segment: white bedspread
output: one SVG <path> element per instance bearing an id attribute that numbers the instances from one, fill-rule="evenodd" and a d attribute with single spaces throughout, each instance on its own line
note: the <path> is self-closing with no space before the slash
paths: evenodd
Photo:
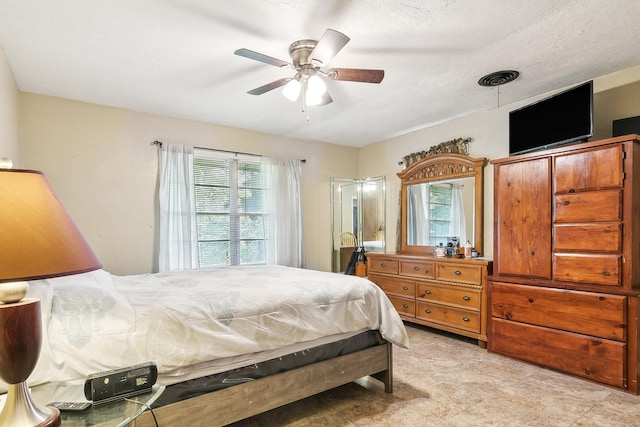
<path id="1" fill-rule="evenodd" d="M 326 336 L 339 336 L 371 329 L 380 331 L 384 338 L 398 346 L 407 347 L 407 337 L 404 325 L 389 300 L 374 283 L 359 277 L 278 266 L 241 266 L 178 273 L 114 276 L 102 270 L 74 276 L 31 282 L 28 296 L 41 298 L 43 317 L 43 346 L 39 363 L 29 380 L 30 386 L 45 382 L 84 378 L 90 373 L 122 367 L 153 360 L 163 377 L 180 376 L 186 367 L 203 365 L 216 360 L 278 349 L 297 343 L 314 341 Z"/>

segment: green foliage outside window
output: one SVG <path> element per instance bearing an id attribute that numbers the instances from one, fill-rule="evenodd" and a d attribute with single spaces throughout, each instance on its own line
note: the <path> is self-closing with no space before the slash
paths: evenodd
<path id="1" fill-rule="evenodd" d="M 439 245 L 440 243 L 447 244 L 447 239 L 450 227 L 451 217 L 452 190 L 450 186 L 439 186 L 431 185 L 429 188 L 429 224 L 430 228 L 429 233 L 429 244 L 433 246 Z"/>
<path id="2" fill-rule="evenodd" d="M 257 264 L 266 262 L 267 216 L 264 211 L 265 189 L 264 173 L 260 164 L 236 159 L 216 159 L 196 157 L 194 162 L 195 193 L 200 266 L 204 267 L 222 265 Z"/>

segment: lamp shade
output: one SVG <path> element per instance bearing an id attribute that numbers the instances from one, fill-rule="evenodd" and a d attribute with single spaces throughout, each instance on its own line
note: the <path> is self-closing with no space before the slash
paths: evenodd
<path id="1" fill-rule="evenodd" d="M 13 169 L 0 169 L 0 283 L 33 280 L 82 273 L 102 268 L 101 264 L 65 209 L 55 195 L 43 173 L 36 171 Z"/>

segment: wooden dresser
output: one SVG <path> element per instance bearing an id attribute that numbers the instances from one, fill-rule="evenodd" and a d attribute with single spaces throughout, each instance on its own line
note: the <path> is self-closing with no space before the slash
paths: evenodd
<path id="1" fill-rule="evenodd" d="M 438 258 L 425 256 L 367 253 L 368 278 L 379 286 L 389 298 L 403 320 L 435 328 L 478 339 L 478 344 L 484 348 L 487 340 L 486 327 L 487 318 L 486 313 L 486 291 L 485 278 L 491 270 L 491 261 L 480 259 Z"/>
<path id="2" fill-rule="evenodd" d="M 638 310 L 640 291 L 640 143 L 636 135 L 631 135 L 516 156 L 492 161 L 494 168 L 494 272 L 489 278 L 489 350 L 602 383 L 638 394 Z"/>

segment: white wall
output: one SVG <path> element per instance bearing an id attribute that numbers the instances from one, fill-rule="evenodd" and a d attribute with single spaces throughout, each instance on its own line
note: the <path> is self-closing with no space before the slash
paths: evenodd
<path id="1" fill-rule="evenodd" d="M 508 115 L 511 110 L 550 95 L 547 93 L 512 104 L 501 106 L 495 109 L 466 116 L 367 146 L 361 149 L 359 155 L 359 178 L 385 176 L 387 184 L 387 224 L 386 232 L 387 251 L 393 252 L 397 245 L 396 228 L 392 225 L 397 224 L 399 212 L 399 203 L 400 181 L 396 174 L 403 169 L 398 163 L 404 155 L 419 151 L 426 150 L 439 143 L 461 137 L 470 137 L 475 140 L 469 145 L 470 156 L 475 157 L 485 157 L 490 160 L 508 156 Z M 484 183 L 484 248 L 477 248 L 486 256 L 493 257 L 493 169 L 490 164 L 485 168 Z M 620 72 L 610 74 L 594 79 L 594 91 L 603 98 L 606 92 L 630 83 L 640 81 L 640 65 Z M 640 93 L 623 93 L 615 96 L 626 98 L 618 103 L 626 106 L 617 113 L 626 117 L 640 115 Z M 611 137 L 610 120 L 603 124 L 596 120 L 594 124 L 606 127 L 606 129 L 594 129 L 596 135 L 602 138 Z M 600 110 L 600 106 L 594 101 L 594 117 L 603 116 L 608 112 Z"/>
<path id="2" fill-rule="evenodd" d="M 508 111 L 548 94 L 496 109 L 463 117 L 358 149 L 316 142 L 301 141 L 233 128 L 153 115 L 22 92 L 18 95 L 5 59 L 0 54 L 0 137 L 0 156 L 19 157 L 18 166 L 43 171 L 108 271 L 117 274 L 132 274 L 157 271 L 157 150 L 150 142 L 157 140 L 259 154 L 305 158 L 309 161 L 303 167 L 303 204 L 305 247 L 308 268 L 331 271 L 330 177 L 360 178 L 386 176 L 386 227 L 387 251 L 395 249 L 400 183 L 396 175 L 402 168 L 397 163 L 405 154 L 426 149 L 443 141 L 459 137 L 473 137 L 469 153 L 475 157 L 499 158 L 508 155 Z M 484 255 L 491 256 L 493 247 L 493 170 L 489 164 L 485 173 Z M 595 79 L 595 91 L 601 92 L 640 80 L 640 66 Z M 16 96 L 19 110 L 16 127 Z M 19 151 L 15 142 L 19 133 L 20 139 Z M 628 116 L 640 114 L 631 110 Z"/>
<path id="3" fill-rule="evenodd" d="M 20 130 L 24 166 L 44 171 L 54 189 L 107 270 L 115 274 L 133 274 L 157 271 L 157 170 L 158 162 L 157 147 L 151 144 L 154 140 L 259 154 L 308 159 L 303 166 L 302 201 L 307 268 L 331 271 L 330 226 L 330 177 L 350 175 L 357 161 L 357 149 L 322 143 L 306 142 L 228 127 L 134 112 L 127 110 L 20 92 Z"/>
<path id="4" fill-rule="evenodd" d="M 18 92 L 15 80 L 6 58 L 4 51 L 0 47 L 0 158 L 5 157 L 12 159 L 15 168 L 20 166 L 20 157 L 18 135 Z"/>

